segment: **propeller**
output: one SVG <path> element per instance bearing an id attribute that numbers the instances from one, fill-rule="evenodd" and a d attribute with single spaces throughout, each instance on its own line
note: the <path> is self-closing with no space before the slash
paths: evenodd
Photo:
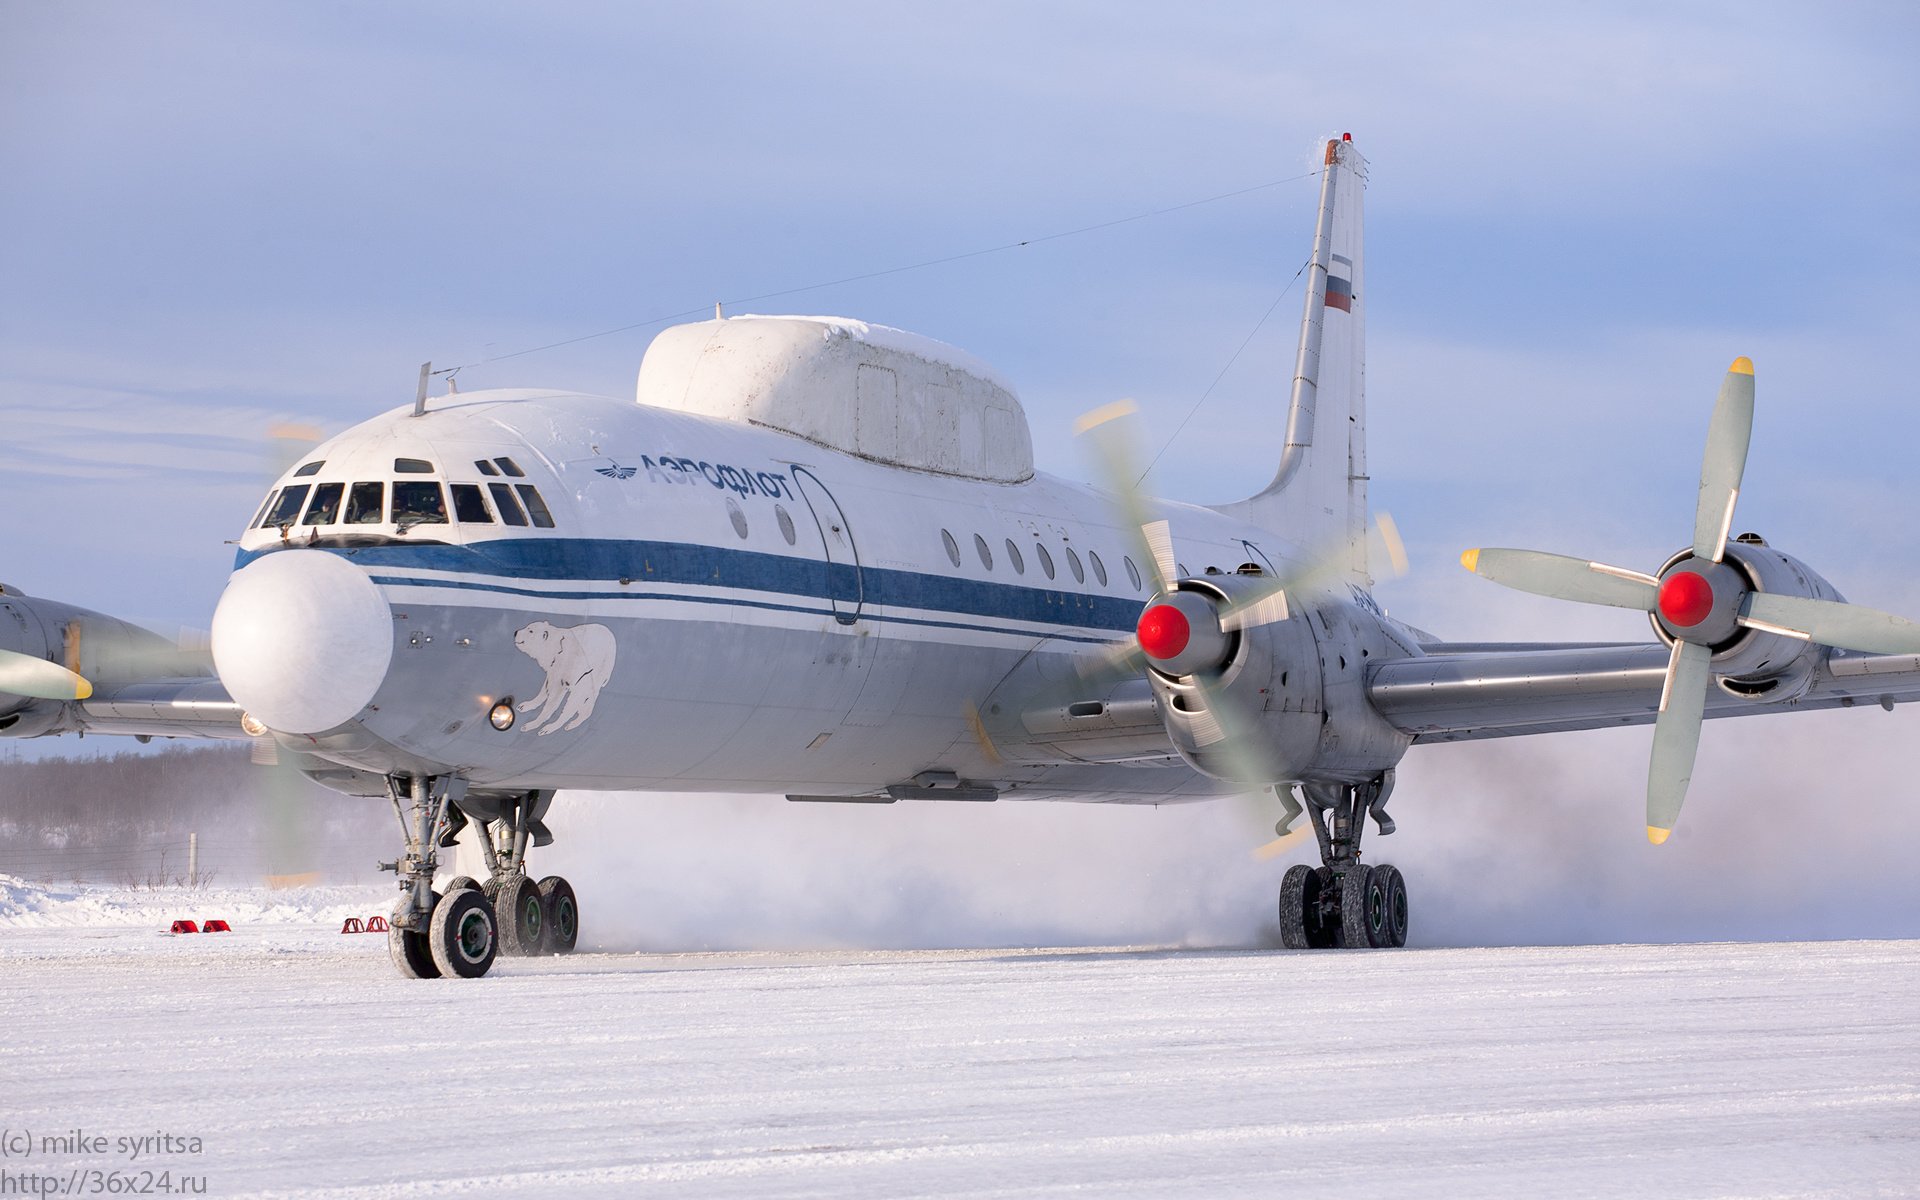
<path id="1" fill-rule="evenodd" d="M 1469 549 L 1460 559 L 1468 571 L 1518 590 L 1572 601 L 1648 611 L 1673 641 L 1654 730 L 1647 789 L 1647 834 L 1653 844 L 1665 843 L 1681 811 L 1697 752 L 1714 650 L 1743 627 L 1834 647 L 1878 654 L 1920 654 L 1920 625 L 1898 616 L 1842 602 L 1755 591 L 1740 573 L 1725 563 L 1727 541 L 1745 467 L 1754 416 L 1753 363 L 1744 356 L 1734 360 L 1723 379 L 1709 427 L 1700 480 L 1691 553 L 1666 568 L 1660 576 L 1558 554 L 1505 548 Z"/>
<path id="2" fill-rule="evenodd" d="M 1287 811 L 1274 831 L 1280 836 L 1254 853 L 1270 858 L 1303 837 L 1308 827 L 1287 828 L 1301 810 L 1291 793 L 1288 764 L 1273 760 L 1270 740 L 1225 697 L 1220 673 L 1233 633 L 1290 619 L 1287 596 L 1337 579 L 1349 562 L 1348 546 L 1337 546 L 1243 589 L 1229 602 L 1198 591 L 1181 590 L 1168 521 L 1154 518 L 1140 488 L 1132 420 L 1139 411 L 1133 401 L 1123 400 L 1088 413 L 1076 423 L 1076 433 L 1088 440 L 1106 487 L 1116 503 L 1134 558 L 1145 565 L 1152 592 L 1132 635 L 1081 672 L 1085 683 L 1108 685 L 1137 675 L 1148 665 L 1193 687 L 1203 709 L 1192 714 L 1195 742 L 1223 762 L 1227 779 L 1261 789 L 1243 794 L 1255 803 L 1270 788 Z M 1382 513 L 1372 534 L 1397 574 L 1405 571 L 1405 552 L 1390 517 Z"/>
<path id="3" fill-rule="evenodd" d="M 93 694 L 93 687 L 90 681 L 78 673 L 58 664 L 12 650 L 0 650 L 0 692 L 26 697 L 62 701 L 85 700 Z"/>

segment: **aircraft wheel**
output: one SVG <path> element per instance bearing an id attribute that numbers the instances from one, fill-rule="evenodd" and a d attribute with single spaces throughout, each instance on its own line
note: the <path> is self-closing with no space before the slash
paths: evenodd
<path id="1" fill-rule="evenodd" d="M 439 978 L 441 973 L 433 958 L 426 934 L 405 930 L 399 926 L 399 918 L 405 907 L 404 902 L 396 906 L 389 927 L 389 950 L 391 959 L 403 977 L 415 979 Z M 438 892 L 432 895 L 433 904 L 437 909 L 441 896 Z"/>
<path id="2" fill-rule="evenodd" d="M 1296 864 L 1288 869 L 1282 881 L 1279 894 L 1278 911 L 1282 944 L 1289 949 L 1307 949 L 1315 945 L 1313 936 L 1319 923 L 1317 913 L 1321 882 L 1317 872 L 1307 864 Z"/>
<path id="3" fill-rule="evenodd" d="M 523 875 L 516 874 L 501 881 L 493 898 L 493 906 L 497 920 L 499 939 L 499 953 L 504 956 L 537 956 L 545 952 L 547 926 L 546 911 L 539 889 Z"/>
<path id="4" fill-rule="evenodd" d="M 1385 944 L 1394 947 L 1404 947 L 1407 941 L 1409 917 L 1408 897 L 1403 875 L 1397 868 L 1390 865 L 1384 865 L 1376 869 L 1384 894 L 1388 939 Z"/>
<path id="5" fill-rule="evenodd" d="M 484 975 L 494 962 L 499 942 L 493 910 L 481 892 L 464 888 L 442 898 L 435 906 L 427 938 L 434 962 L 442 976 L 474 978 Z"/>
<path id="6" fill-rule="evenodd" d="M 1386 898 L 1379 871 L 1357 863 L 1341 877 L 1340 913 L 1341 919 L 1340 944 L 1348 948 L 1382 947 L 1390 944 L 1388 927 Z"/>
<path id="7" fill-rule="evenodd" d="M 471 876 L 459 875 L 450 880 L 440 894 L 447 895 L 463 889 L 481 890 L 481 884 Z"/>
<path id="8" fill-rule="evenodd" d="M 574 950 L 578 939 L 579 921 L 577 900 L 570 884 L 563 877 L 550 876 L 541 880 L 538 886 L 538 895 L 545 909 L 547 934 L 546 951 L 555 954 L 568 954 Z"/>

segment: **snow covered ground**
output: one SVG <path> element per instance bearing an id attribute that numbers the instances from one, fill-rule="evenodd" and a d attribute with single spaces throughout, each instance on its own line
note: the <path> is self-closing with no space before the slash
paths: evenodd
<path id="1" fill-rule="evenodd" d="M 1422 950 L 1370 954 L 1128 949 L 663 954 L 607 953 L 504 962 L 483 981 L 406 983 L 391 973 L 381 935 L 339 935 L 340 916 L 381 911 L 389 891 L 125 893 L 0 882 L 0 1142 L 73 1133 L 108 1138 L 106 1150 L 0 1157 L 0 1177 L 166 1169 L 217 1196 L 608 1195 L 1280 1195 L 1888 1196 L 1920 1190 L 1920 942 L 1900 941 Z M 157 932 L 175 915 L 232 919 L 231 935 L 168 937 Z"/>

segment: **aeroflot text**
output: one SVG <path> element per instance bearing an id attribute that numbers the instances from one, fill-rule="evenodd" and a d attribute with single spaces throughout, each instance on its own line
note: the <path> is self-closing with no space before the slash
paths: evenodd
<path id="1" fill-rule="evenodd" d="M 785 474 L 753 470 L 687 458 L 675 458 L 662 455 L 659 459 L 641 456 L 648 481 L 692 485 L 700 478 L 716 488 L 730 490 L 741 496 L 762 495 L 774 498 L 796 499 Z"/>

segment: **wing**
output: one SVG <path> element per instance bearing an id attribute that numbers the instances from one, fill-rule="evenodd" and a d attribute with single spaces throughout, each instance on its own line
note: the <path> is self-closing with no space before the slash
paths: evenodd
<path id="1" fill-rule="evenodd" d="M 1416 743 L 1461 741 L 1654 723 L 1671 651 L 1661 643 L 1625 645 L 1589 644 L 1564 646 L 1475 644 L 1430 646 L 1428 655 L 1380 663 L 1369 676 L 1370 703 L 1394 726 L 1413 735 Z M 1704 716 L 1714 718 L 1904 702 L 1920 698 L 1920 656 L 1835 653 L 1813 662 L 1811 678 L 1802 686 L 1783 679 L 1770 691 L 1764 682 L 1710 688 Z"/>

